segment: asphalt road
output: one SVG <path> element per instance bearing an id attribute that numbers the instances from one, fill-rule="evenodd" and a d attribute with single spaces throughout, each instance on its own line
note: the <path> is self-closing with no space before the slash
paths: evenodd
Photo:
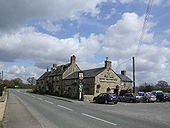
<path id="1" fill-rule="evenodd" d="M 5 128 L 12 128 L 19 127 L 20 123 L 24 125 L 25 123 L 25 128 L 33 126 L 39 128 L 40 126 L 43 128 L 170 128 L 169 116 L 170 118 L 170 103 L 138 104 L 133 104 L 119 103 L 116 105 L 109 105 L 89 103 L 79 102 L 70 103 L 70 102 L 59 100 L 49 97 L 41 95 L 28 93 L 22 90 L 10 90 L 9 98 L 13 98 L 13 100 L 17 100 L 20 105 L 22 109 L 26 108 L 26 111 L 13 107 L 13 111 L 7 108 L 6 112 L 6 116 L 4 120 L 5 124 Z M 14 120 L 11 121 L 10 117 L 14 117 L 18 120 Z M 27 116 L 17 117 L 21 114 L 23 116 L 25 112 Z M 9 101 L 6 106 L 10 106 Z M 21 123 L 19 120 L 22 118 Z M 27 120 L 29 122 L 26 125 Z M 18 113 L 18 116 L 15 114 Z"/>

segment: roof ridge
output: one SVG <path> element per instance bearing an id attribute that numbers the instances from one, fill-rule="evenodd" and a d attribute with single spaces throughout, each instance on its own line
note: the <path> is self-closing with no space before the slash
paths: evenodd
<path id="1" fill-rule="evenodd" d="M 105 68 L 106 67 L 97 67 L 99 68 L 95 68 L 84 70 L 81 71 L 87 71 L 92 70 Z"/>

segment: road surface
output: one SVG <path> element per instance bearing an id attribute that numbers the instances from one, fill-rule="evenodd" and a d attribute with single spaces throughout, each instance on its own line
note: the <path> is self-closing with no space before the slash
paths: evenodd
<path id="1" fill-rule="evenodd" d="M 6 113 L 4 121 L 4 127 L 7 128 L 65 128 L 169 128 L 170 126 L 169 120 L 163 120 L 169 117 L 169 109 L 166 114 L 164 118 L 159 113 L 157 114 L 152 112 L 153 116 L 149 114 L 150 113 L 139 107 L 143 104 L 122 104 L 122 103 L 115 105 L 109 105 L 89 103 L 79 102 L 70 103 L 70 102 L 59 100 L 46 96 L 35 94 L 28 93 L 23 90 L 9 90 L 9 100 L 8 100 Z M 164 104 L 162 103 L 156 103 L 160 111 L 163 105 L 170 106 L 169 102 Z M 151 111 L 153 110 L 151 107 L 146 110 Z M 18 106 L 13 105 L 18 103 Z M 148 108 L 151 105 L 147 104 Z M 154 114 L 158 116 L 156 118 Z M 134 110 L 132 109 L 134 105 Z"/>

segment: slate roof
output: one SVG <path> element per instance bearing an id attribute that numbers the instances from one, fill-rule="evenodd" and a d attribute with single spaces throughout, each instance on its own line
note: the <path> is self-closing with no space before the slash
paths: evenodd
<path id="1" fill-rule="evenodd" d="M 45 72 L 42 76 L 41 75 L 39 79 L 38 77 L 38 80 L 42 80 L 47 77 L 50 73 L 51 72 Z"/>
<path id="2" fill-rule="evenodd" d="M 46 72 L 41 76 L 40 75 L 40 79 L 39 77 L 38 80 L 42 80 L 46 78 L 47 76 L 51 76 L 58 75 L 56 76 L 61 75 L 68 69 L 68 68 L 71 64 L 69 62 L 68 64 L 57 66 L 56 70 L 54 70 Z"/>
<path id="3" fill-rule="evenodd" d="M 122 81 L 125 82 L 132 82 L 132 81 L 128 76 L 120 74 L 117 74 Z"/>
<path id="4" fill-rule="evenodd" d="M 54 71 L 50 71 L 52 72 L 48 75 L 50 76 L 53 76 L 58 75 L 56 76 L 61 75 L 62 75 L 68 68 L 71 64 L 69 62 L 68 64 L 57 66 L 55 70 Z"/>
<path id="5" fill-rule="evenodd" d="M 82 70 L 84 74 L 84 78 L 87 78 L 94 77 L 100 73 L 105 70 L 105 67 L 100 67 L 102 68 L 97 68 L 86 70 Z M 78 75 L 79 71 L 75 72 L 72 74 L 66 77 L 65 79 L 78 79 Z"/>

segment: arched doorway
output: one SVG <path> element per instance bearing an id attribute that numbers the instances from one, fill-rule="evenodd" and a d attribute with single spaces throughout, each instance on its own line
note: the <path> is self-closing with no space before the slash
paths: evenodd
<path id="1" fill-rule="evenodd" d="M 117 85 L 115 90 L 114 88 L 114 95 L 115 93 L 118 97 L 119 86 Z"/>

